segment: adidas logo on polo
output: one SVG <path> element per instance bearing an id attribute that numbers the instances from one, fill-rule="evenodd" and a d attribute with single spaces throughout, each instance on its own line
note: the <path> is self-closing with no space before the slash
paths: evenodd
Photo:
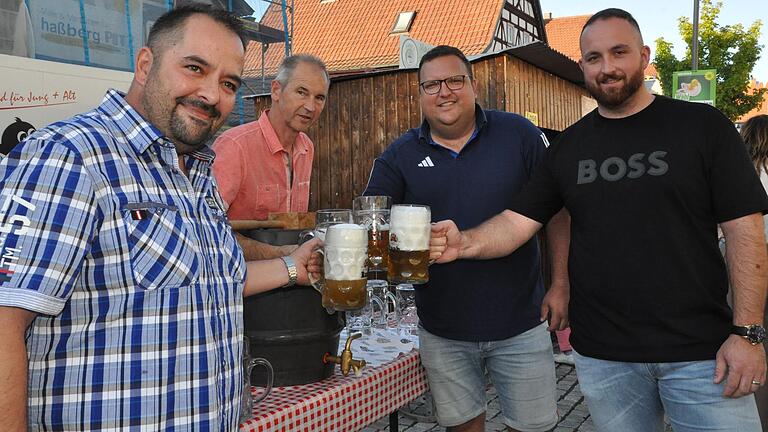
<path id="1" fill-rule="evenodd" d="M 428 156 L 417 165 L 420 167 L 433 167 L 435 166 L 430 157 Z"/>

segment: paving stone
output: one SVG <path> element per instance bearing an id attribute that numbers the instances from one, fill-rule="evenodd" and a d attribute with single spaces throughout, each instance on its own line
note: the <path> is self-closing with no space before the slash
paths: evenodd
<path id="1" fill-rule="evenodd" d="M 403 432 L 424 432 L 442 430 L 437 424 L 433 423 L 415 423 L 415 424 L 406 428 L 399 428 Z"/>
<path id="2" fill-rule="evenodd" d="M 589 414 L 588 409 L 578 385 L 575 369 L 569 365 L 558 364 L 556 368 L 557 388 L 557 402 L 558 412 L 562 417 L 561 422 L 555 427 L 554 432 L 596 432 Z M 506 430 L 502 420 L 497 392 L 491 384 L 486 393 L 488 402 L 486 416 L 486 432 L 501 432 Z M 401 413 L 399 417 L 399 431 L 404 432 L 434 432 L 445 430 L 435 423 L 419 423 Z M 363 432 L 389 432 L 389 417 L 385 416 L 363 430 Z M 423 397 L 409 405 L 408 410 L 423 415 L 429 409 Z M 668 427 L 667 431 L 672 431 Z"/>

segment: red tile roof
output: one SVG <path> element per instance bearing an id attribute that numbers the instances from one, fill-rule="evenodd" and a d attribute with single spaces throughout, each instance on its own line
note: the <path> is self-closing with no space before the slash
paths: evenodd
<path id="1" fill-rule="evenodd" d="M 658 72 L 654 64 L 653 63 L 649 63 L 644 72 L 645 76 L 649 76 L 654 78 L 658 78 Z"/>
<path id="2" fill-rule="evenodd" d="M 581 58 L 581 54 L 579 46 L 579 36 L 584 25 L 592 15 L 581 15 L 579 16 L 574 16 L 555 18 L 545 21 L 545 29 L 550 47 L 560 52 L 575 61 L 577 61 Z"/>
<path id="3" fill-rule="evenodd" d="M 755 108 L 736 121 L 741 123 L 746 121 L 751 118 L 758 115 L 768 115 L 768 92 L 765 92 L 763 98 L 761 106 Z M 768 88 L 768 84 L 764 82 L 760 82 L 755 80 L 756 79 L 751 79 L 749 83 L 747 93 L 752 94 L 757 90 L 765 88 Z"/>
<path id="4" fill-rule="evenodd" d="M 545 29 L 550 47 L 564 54 L 573 60 L 578 62 L 581 57 L 579 42 L 581 31 L 583 27 L 592 15 L 580 15 L 578 16 L 573 16 L 554 18 L 545 21 Z M 650 63 L 643 73 L 647 76 L 658 77 L 658 73 L 654 65 Z"/>
<path id="5" fill-rule="evenodd" d="M 399 35 L 390 34 L 399 12 L 416 11 L 408 36 L 432 45 L 447 44 L 459 47 L 467 56 L 481 53 L 486 50 L 491 42 L 505 0 L 479 0 L 455 2 L 442 0 L 339 0 L 323 3 L 319 0 L 294 0 L 294 10 L 293 53 L 312 53 L 325 61 L 330 71 L 346 71 L 398 65 L 399 47 Z M 259 76 L 261 72 L 261 45 L 251 41 L 246 55 L 245 76 Z M 271 44 L 267 52 L 267 75 L 273 74 L 274 68 L 284 56 L 284 44 Z M 272 4 L 260 22 L 265 25 L 282 30 L 282 14 L 279 6 Z"/>

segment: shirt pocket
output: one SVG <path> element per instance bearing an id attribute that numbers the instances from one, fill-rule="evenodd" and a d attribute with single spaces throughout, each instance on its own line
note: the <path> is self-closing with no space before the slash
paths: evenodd
<path id="1" fill-rule="evenodd" d="M 285 211 L 279 208 L 279 186 L 275 184 L 268 184 L 266 185 L 257 185 L 256 190 L 257 190 L 256 199 L 256 208 L 260 214 L 263 214 L 265 218 L 269 212 L 278 212 Z"/>
<path id="2" fill-rule="evenodd" d="M 184 222 L 176 207 L 161 203 L 150 202 L 128 203 L 121 207 L 128 231 L 128 244 L 132 271 L 135 283 L 139 288 L 147 290 L 176 288 L 190 285 L 197 280 L 199 272 L 199 261 L 196 251 L 196 247 L 184 226 Z"/>

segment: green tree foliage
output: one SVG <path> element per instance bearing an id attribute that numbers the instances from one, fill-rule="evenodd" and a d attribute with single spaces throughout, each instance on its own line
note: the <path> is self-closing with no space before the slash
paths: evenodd
<path id="1" fill-rule="evenodd" d="M 747 30 L 740 24 L 721 26 L 716 23 L 722 6 L 721 0 L 715 3 L 710 0 L 702 0 L 700 7 L 699 32 L 699 69 L 717 69 L 717 95 L 716 106 L 733 121 L 762 104 L 764 88 L 751 94 L 747 92 L 751 72 L 760 56 L 763 46 L 758 44 L 762 23 L 758 18 Z M 673 45 L 662 38 L 656 40 L 656 54 L 654 60 L 665 96 L 672 96 L 672 72 L 691 69 L 692 38 L 693 26 L 689 17 L 680 17 L 679 22 L 680 34 L 687 45 L 685 57 L 679 61 L 672 52 Z"/>

